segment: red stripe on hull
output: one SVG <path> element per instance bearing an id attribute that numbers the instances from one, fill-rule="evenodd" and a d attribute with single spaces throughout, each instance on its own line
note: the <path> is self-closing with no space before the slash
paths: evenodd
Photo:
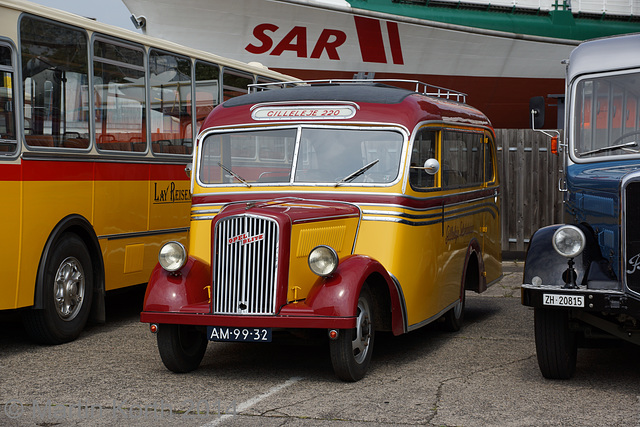
<path id="1" fill-rule="evenodd" d="M 404 63 L 401 45 L 399 31 L 397 22 L 387 21 L 387 28 L 389 37 L 392 56 L 393 63 L 399 65 L 403 65 Z"/>
<path id="2" fill-rule="evenodd" d="M 387 63 L 382 33 L 380 25 L 380 21 L 376 19 L 354 16 L 355 24 L 363 62 L 376 63 Z"/>

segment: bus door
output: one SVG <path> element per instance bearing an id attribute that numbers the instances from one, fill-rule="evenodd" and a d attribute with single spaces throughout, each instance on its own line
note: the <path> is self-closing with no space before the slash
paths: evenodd
<path id="1" fill-rule="evenodd" d="M 16 308 L 16 293 L 18 276 L 19 246 L 21 225 L 20 214 L 20 206 L 22 202 L 20 179 L 20 162 L 16 156 L 18 151 L 16 128 L 16 114 L 14 83 L 15 79 L 13 64 L 14 53 L 11 45 L 0 40 L 0 189 L 4 202 L 1 210 L 4 227 L 3 234 L 6 243 L 0 246 L 0 257 L 3 261 L 3 278 L 0 282 L 0 309 Z"/>

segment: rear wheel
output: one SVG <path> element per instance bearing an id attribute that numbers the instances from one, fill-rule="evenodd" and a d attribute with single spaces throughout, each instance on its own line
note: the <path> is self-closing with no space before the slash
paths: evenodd
<path id="1" fill-rule="evenodd" d="M 92 263 L 86 246 L 76 234 L 65 234 L 54 245 L 46 260 L 42 275 L 43 291 L 43 309 L 29 309 L 24 311 L 23 317 L 26 330 L 35 341 L 45 344 L 59 344 L 71 341 L 77 338 L 85 326 L 89 315 L 93 290 L 93 276 Z"/>
<path id="2" fill-rule="evenodd" d="M 460 330 L 463 324 L 464 320 L 465 296 L 465 289 L 463 285 L 461 288 L 459 299 L 455 306 L 448 311 L 444 316 L 444 321 L 443 328 L 447 331 L 452 332 L 456 332 Z"/>
<path id="3" fill-rule="evenodd" d="M 162 324 L 158 329 L 157 336 L 157 342 L 160 355 L 165 367 L 170 370 L 177 373 L 184 373 L 192 371 L 198 367 L 204 356 L 208 342 L 205 333 L 193 326 L 187 325 Z"/>
<path id="4" fill-rule="evenodd" d="M 534 312 L 535 334 L 536 349 L 538 364 L 542 374 L 545 378 L 552 379 L 568 379 L 572 377 L 575 371 L 577 355 L 577 340 L 576 333 L 570 330 L 569 325 L 569 310 L 536 308 Z"/>
<path id="5" fill-rule="evenodd" d="M 357 381 L 364 377 L 368 369 L 372 355 L 374 339 L 373 311 L 372 297 L 370 291 L 365 285 L 362 289 L 358 300 L 356 326 L 354 329 L 345 329 L 341 330 L 337 339 L 330 341 L 330 349 L 331 359 L 335 374 L 340 380 L 353 382 Z"/>

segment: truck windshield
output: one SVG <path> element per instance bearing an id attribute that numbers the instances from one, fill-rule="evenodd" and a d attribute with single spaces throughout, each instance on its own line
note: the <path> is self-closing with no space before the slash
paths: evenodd
<path id="1" fill-rule="evenodd" d="M 204 139 L 200 158 L 198 176 L 202 184 L 237 184 L 246 186 L 293 183 L 319 183 L 337 186 L 362 183 L 380 184 L 391 183 L 398 177 L 404 135 L 396 130 L 361 128 L 331 128 L 298 127 L 219 133 L 211 134 Z"/>
<path id="2" fill-rule="evenodd" d="M 588 77 L 581 79 L 575 87 L 574 104 L 574 125 L 575 135 L 574 154 L 579 158 L 599 158 L 603 156 L 627 156 L 640 154 L 640 113 L 639 109 L 640 95 L 640 73 L 635 72 L 593 77 Z"/>

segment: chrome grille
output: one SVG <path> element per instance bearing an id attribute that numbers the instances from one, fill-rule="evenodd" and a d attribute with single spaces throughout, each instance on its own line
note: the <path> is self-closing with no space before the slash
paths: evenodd
<path id="1" fill-rule="evenodd" d="M 258 315 L 275 314 L 276 306 L 276 289 L 278 241 L 278 224 L 273 220 L 247 215 L 227 217 L 216 224 L 214 243 L 213 314 L 254 314 Z"/>

